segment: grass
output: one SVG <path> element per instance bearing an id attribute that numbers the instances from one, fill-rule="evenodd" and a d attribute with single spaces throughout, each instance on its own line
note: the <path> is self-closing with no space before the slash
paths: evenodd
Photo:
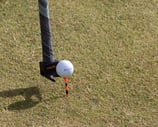
<path id="1" fill-rule="evenodd" d="M 73 127 L 154 127 L 158 126 L 158 60 L 158 25 L 157 8 L 158 4 L 157 0 L 135 0 L 131 1 L 119 0 L 92 0 L 90 1 L 86 0 L 78 1 L 69 0 L 65 1 L 59 0 L 49 1 L 51 21 L 51 26 L 53 37 L 54 54 L 57 59 L 69 59 L 74 64 L 75 70 L 74 74 L 69 80 L 70 95 L 68 98 L 64 97 L 65 93 L 63 79 L 58 78 L 56 83 L 50 82 L 39 75 L 39 67 L 38 62 L 41 61 L 41 45 L 38 12 L 38 5 L 37 1 L 5 0 L 1 0 L 0 3 L 0 48 L 0 115 L 0 127 L 63 127 L 61 126 Z M 39 100 L 39 96 L 42 96 L 42 101 Z"/>

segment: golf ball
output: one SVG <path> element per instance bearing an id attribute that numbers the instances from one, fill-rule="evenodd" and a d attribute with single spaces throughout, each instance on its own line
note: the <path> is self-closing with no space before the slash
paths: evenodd
<path id="1" fill-rule="evenodd" d="M 56 71 L 59 76 L 64 77 L 69 77 L 71 74 L 72 76 L 72 74 L 74 70 L 73 64 L 69 61 L 67 60 L 62 60 L 60 61 L 59 61 L 58 65 L 57 63 Z"/>

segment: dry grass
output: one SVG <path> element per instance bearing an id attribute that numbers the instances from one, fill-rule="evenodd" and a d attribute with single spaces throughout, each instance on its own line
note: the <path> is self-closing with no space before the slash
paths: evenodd
<path id="1" fill-rule="evenodd" d="M 157 10 L 158 4 L 158 0 L 135 0 L 131 1 L 119 0 L 90 0 L 75 1 L 71 0 L 64 1 L 60 0 L 49 1 L 53 36 L 55 55 L 57 59 L 67 59 L 71 60 L 75 67 L 75 72 L 69 81 L 70 93 L 70 97 L 64 98 L 64 84 L 62 79 L 58 78 L 56 83 L 50 82 L 39 75 L 39 67 L 38 63 L 41 59 L 41 46 L 39 26 L 38 11 L 37 1 L 5 0 L 1 0 L 0 3 L 0 48 L 0 115 L 0 127 L 60 127 L 64 126 L 71 127 L 133 127 L 158 127 L 158 109 L 158 41 L 158 15 Z M 39 101 L 39 95 L 42 96 L 42 101 Z"/>

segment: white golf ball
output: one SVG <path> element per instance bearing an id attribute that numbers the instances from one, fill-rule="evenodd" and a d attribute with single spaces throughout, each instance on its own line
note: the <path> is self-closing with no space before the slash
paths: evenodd
<path id="1" fill-rule="evenodd" d="M 72 76 L 72 74 L 74 70 L 73 64 L 69 61 L 67 60 L 62 60 L 60 61 L 59 61 L 58 65 L 57 63 L 56 71 L 59 76 L 64 77 L 69 77 L 71 74 Z"/>

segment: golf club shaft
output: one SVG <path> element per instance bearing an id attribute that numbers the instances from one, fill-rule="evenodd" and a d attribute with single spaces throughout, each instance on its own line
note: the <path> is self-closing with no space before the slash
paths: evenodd
<path id="1" fill-rule="evenodd" d="M 42 48 L 42 52 L 43 62 L 47 64 L 53 63 L 54 59 L 53 57 L 54 57 L 52 45 L 52 38 L 50 24 L 49 10 L 48 5 L 48 0 L 38 0 L 39 10 L 40 25 L 41 33 Z"/>

